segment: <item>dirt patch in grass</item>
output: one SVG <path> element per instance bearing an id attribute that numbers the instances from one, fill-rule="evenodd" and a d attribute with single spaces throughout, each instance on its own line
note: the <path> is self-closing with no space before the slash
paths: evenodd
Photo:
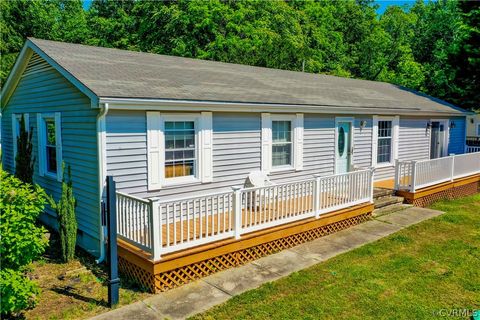
<path id="1" fill-rule="evenodd" d="M 108 291 L 107 282 L 108 277 L 105 265 L 96 264 L 94 258 L 81 249 L 77 248 L 75 260 L 69 263 L 62 263 L 59 258 L 59 242 L 57 234 L 52 233 L 50 239 L 50 245 L 46 252 L 40 260 L 35 262 L 30 266 L 29 277 L 38 283 L 42 291 L 37 305 L 34 309 L 26 311 L 22 316 L 27 319 L 83 319 L 110 310 L 107 305 L 107 295 Z M 125 305 L 144 298 L 151 295 L 133 283 L 121 278 L 120 305 Z"/>

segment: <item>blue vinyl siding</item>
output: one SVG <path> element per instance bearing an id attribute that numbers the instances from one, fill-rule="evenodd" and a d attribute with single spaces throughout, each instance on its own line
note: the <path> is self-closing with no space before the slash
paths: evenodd
<path id="1" fill-rule="evenodd" d="M 455 123 L 455 128 L 450 129 L 450 136 L 448 148 L 448 154 L 462 154 L 465 152 L 466 136 L 466 117 L 454 117 L 449 119 Z"/>
<path id="2" fill-rule="evenodd" d="M 21 78 L 2 115 L 2 153 L 3 169 L 13 173 L 13 141 L 11 123 L 12 113 L 28 113 L 30 125 L 33 129 L 33 138 L 35 162 L 35 171 L 34 180 L 58 201 L 61 191 L 61 183 L 49 177 L 42 177 L 38 175 L 38 160 L 37 113 L 46 113 L 61 112 L 61 126 L 62 154 L 64 162 L 72 167 L 72 177 L 74 189 L 74 194 L 78 202 L 76 210 L 79 231 L 78 244 L 94 255 L 98 255 L 99 251 L 100 208 L 99 199 L 96 121 L 97 110 L 91 108 L 90 100 L 40 57 L 34 54 L 30 60 L 24 73 Z M 48 209 L 42 217 L 43 222 L 55 227 L 56 223 L 55 213 Z"/>

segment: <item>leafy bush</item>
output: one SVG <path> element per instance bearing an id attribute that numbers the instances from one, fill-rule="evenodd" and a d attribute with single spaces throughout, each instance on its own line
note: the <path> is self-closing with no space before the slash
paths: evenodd
<path id="1" fill-rule="evenodd" d="M 45 250 L 48 244 L 48 241 L 45 236 L 46 229 L 44 227 L 35 225 L 38 217 L 43 211 L 48 198 L 43 189 L 36 185 L 34 186 L 23 183 L 18 179 L 0 169 L 0 175 L 2 183 L 0 185 L 0 256 L 2 268 L 7 268 L 16 269 L 29 263 L 40 256 Z"/>
<path id="2" fill-rule="evenodd" d="M 15 313 L 25 309 L 34 307 L 39 293 L 38 286 L 24 275 L 24 267 L 40 256 L 46 249 L 48 242 L 45 236 L 46 228 L 36 225 L 37 218 L 43 211 L 48 198 L 44 191 L 38 186 L 24 183 L 15 177 L 0 169 L 0 261 L 2 269 L 0 273 L 0 283 L 1 305 L 0 314 L 5 315 Z"/>
<path id="3" fill-rule="evenodd" d="M 10 269 L 4 269 L 0 271 L 0 286 L 1 306 L 0 313 L 4 315 L 17 313 L 22 310 L 33 308 L 36 304 L 40 290 L 36 284 L 28 278 L 24 276 L 23 272 Z"/>
<path id="4" fill-rule="evenodd" d="M 71 177 L 71 170 L 69 165 L 68 168 L 68 181 L 65 177 L 65 165 L 62 164 L 63 175 L 62 186 L 62 192 L 60 200 L 55 206 L 59 227 L 62 259 L 66 262 L 70 261 L 74 258 L 76 242 L 77 228 L 77 223 L 75 213 L 76 201 L 73 194 L 73 187 Z"/>
<path id="5" fill-rule="evenodd" d="M 15 176 L 22 181 L 28 183 L 33 183 L 34 163 L 33 152 L 32 154 L 33 147 L 32 140 L 33 128 L 27 131 L 25 120 L 23 114 L 20 121 L 20 134 L 17 141 L 17 154 L 15 159 L 16 165 L 16 169 Z"/>

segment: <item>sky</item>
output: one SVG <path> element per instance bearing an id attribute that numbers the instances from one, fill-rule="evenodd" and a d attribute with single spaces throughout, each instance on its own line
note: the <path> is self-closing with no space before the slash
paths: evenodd
<path id="1" fill-rule="evenodd" d="M 383 14 L 383 13 L 387 8 L 388 6 L 393 5 L 403 6 L 404 5 L 408 5 L 410 6 L 414 4 L 415 0 L 376 0 L 375 3 L 379 4 L 379 8 L 377 9 L 377 13 L 379 14 Z M 92 0 L 83 0 L 83 5 L 84 9 L 88 9 L 91 4 Z"/>
<path id="2" fill-rule="evenodd" d="M 416 2 L 413 0 L 408 1 L 402 0 L 378 0 L 374 2 L 379 5 L 379 9 L 378 7 L 377 12 L 379 14 L 383 14 L 387 7 L 393 5 L 401 6 L 408 5 L 406 6 L 411 6 Z"/>

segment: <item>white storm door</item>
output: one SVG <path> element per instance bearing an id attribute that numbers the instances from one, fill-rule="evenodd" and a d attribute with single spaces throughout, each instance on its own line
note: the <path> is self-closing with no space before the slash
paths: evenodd
<path id="1" fill-rule="evenodd" d="M 336 151 L 336 172 L 337 174 L 349 172 L 350 167 L 351 163 L 351 145 L 352 147 L 351 138 L 351 131 L 352 127 L 351 122 L 337 122 L 337 130 Z"/>

